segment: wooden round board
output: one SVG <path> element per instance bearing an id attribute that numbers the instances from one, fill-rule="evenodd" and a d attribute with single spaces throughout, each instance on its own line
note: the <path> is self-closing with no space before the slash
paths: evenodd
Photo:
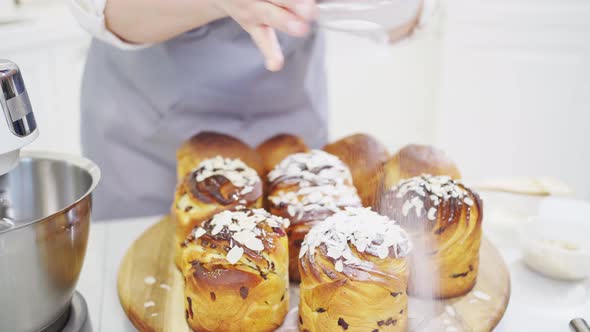
<path id="1" fill-rule="evenodd" d="M 174 248 L 173 243 L 174 227 L 168 218 L 164 218 L 150 228 L 136 240 L 126 254 L 120 266 L 118 277 L 118 292 L 122 307 L 133 324 L 141 331 L 185 332 L 190 330 L 185 320 L 183 294 L 183 277 L 173 264 Z M 480 253 L 480 269 L 477 283 L 473 290 L 464 296 L 446 300 L 427 300 L 410 298 L 408 312 L 411 331 L 491 331 L 497 324 L 503 315 L 508 303 L 510 294 L 510 280 L 506 265 L 495 248 L 484 237 Z M 280 331 L 297 331 L 298 284 L 291 284 L 291 309 Z"/>

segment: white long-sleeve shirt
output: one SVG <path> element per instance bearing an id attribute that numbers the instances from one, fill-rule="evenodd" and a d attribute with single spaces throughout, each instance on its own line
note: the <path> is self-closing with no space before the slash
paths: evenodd
<path id="1" fill-rule="evenodd" d="M 130 50 L 142 49 L 150 46 L 150 44 L 134 44 L 123 41 L 106 27 L 104 13 L 107 0 L 70 0 L 70 6 L 74 15 L 81 26 L 94 37 L 121 49 Z M 398 24 L 393 23 L 393 28 L 413 19 L 416 12 L 422 4 L 422 10 L 418 25 L 412 35 L 415 36 L 432 18 L 438 7 L 438 0 L 409 0 L 398 1 L 399 11 L 400 15 L 391 19 Z"/>
<path id="2" fill-rule="evenodd" d="M 106 27 L 104 11 L 106 6 L 106 0 L 69 0 L 71 11 L 83 29 L 90 33 L 94 37 L 110 44 L 118 48 L 128 50 L 141 49 L 150 46 L 149 44 L 143 44 L 139 45 L 126 42 L 117 36 Z"/>

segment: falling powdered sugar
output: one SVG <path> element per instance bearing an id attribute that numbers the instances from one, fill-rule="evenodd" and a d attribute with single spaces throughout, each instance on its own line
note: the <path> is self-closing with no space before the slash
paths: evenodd
<path id="1" fill-rule="evenodd" d="M 334 260 L 336 270 L 341 273 L 345 266 L 366 266 L 371 263 L 362 260 L 354 254 L 351 247 L 354 246 L 358 252 L 363 252 L 384 259 L 390 256 L 391 250 L 397 258 L 405 257 L 411 249 L 411 244 L 407 233 L 398 226 L 395 222 L 384 216 L 378 214 L 368 208 L 359 208 L 349 207 L 336 213 L 311 229 L 304 239 L 299 256 L 301 258 L 307 254 L 312 256 L 318 247 L 325 246 L 326 250 L 326 255 Z"/>

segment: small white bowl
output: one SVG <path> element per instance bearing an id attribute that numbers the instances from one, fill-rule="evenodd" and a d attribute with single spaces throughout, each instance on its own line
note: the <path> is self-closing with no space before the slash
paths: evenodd
<path id="1" fill-rule="evenodd" d="M 538 217 L 526 227 L 521 229 L 520 239 L 524 263 L 531 269 L 551 278 L 563 280 L 580 280 L 590 276 L 590 206 L 588 202 L 570 199 L 556 198 L 550 198 L 541 204 Z"/>

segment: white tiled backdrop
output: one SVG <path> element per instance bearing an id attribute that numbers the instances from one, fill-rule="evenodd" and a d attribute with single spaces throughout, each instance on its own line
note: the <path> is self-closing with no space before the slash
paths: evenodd
<path id="1" fill-rule="evenodd" d="M 443 20 L 420 40 L 394 47 L 383 47 L 364 40 L 337 33 L 329 33 L 327 61 L 332 111 L 332 136 L 336 138 L 355 132 L 371 132 L 393 149 L 410 142 L 434 143 L 443 147 L 456 159 L 466 176 L 471 178 L 506 175 L 546 175 L 558 177 L 570 184 L 583 197 L 590 198 L 590 180 L 585 173 L 590 167 L 590 2 L 583 0 L 448 0 Z M 79 153 L 78 116 L 77 102 L 86 36 L 78 28 L 58 0 L 57 5 L 27 10 L 28 21 L 15 25 L 0 25 L 0 56 L 17 61 L 25 72 L 42 135 L 33 148 Z"/>

